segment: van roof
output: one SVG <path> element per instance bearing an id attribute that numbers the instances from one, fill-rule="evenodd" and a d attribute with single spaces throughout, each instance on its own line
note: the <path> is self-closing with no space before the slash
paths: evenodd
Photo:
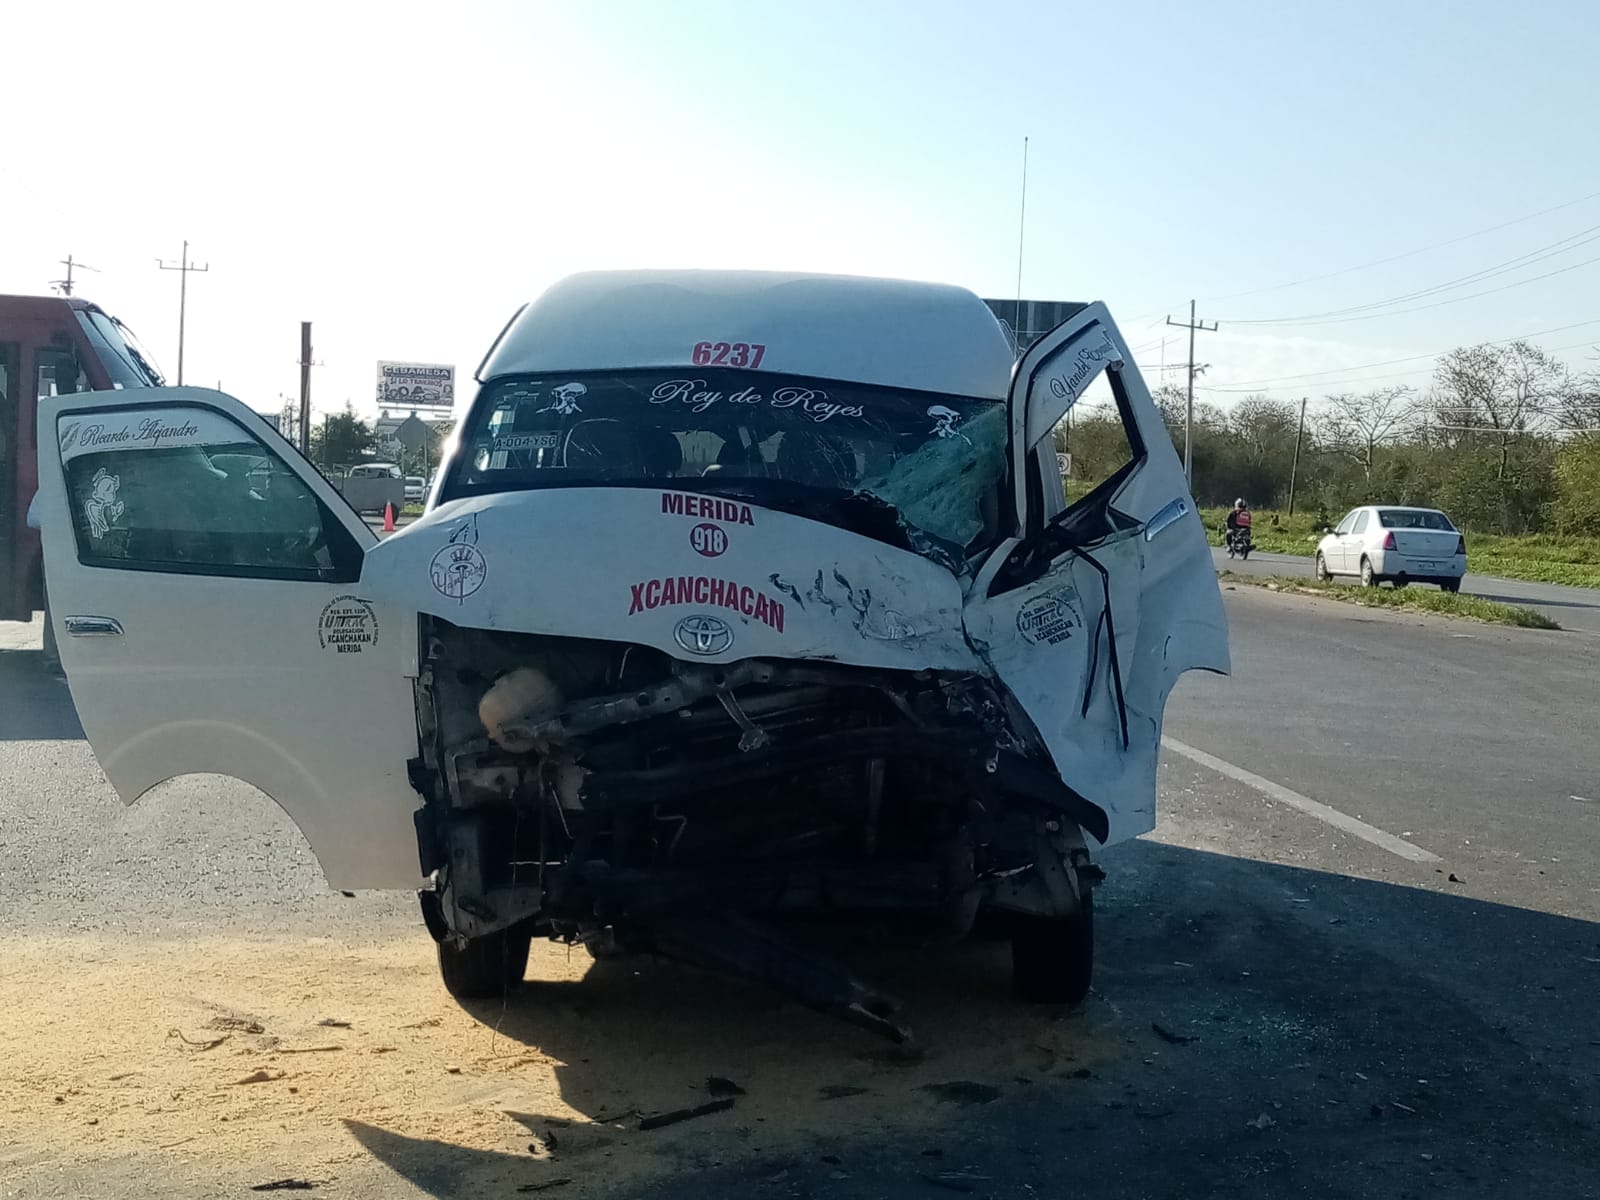
<path id="1" fill-rule="evenodd" d="M 24 318 L 61 310 L 90 310 L 99 308 L 95 304 L 79 297 L 24 295 L 2 294 L 0 298 L 0 316 L 11 318 Z"/>
<path id="2" fill-rule="evenodd" d="M 763 347 L 761 371 L 1003 400 L 1008 389 L 1014 354 L 1002 326 L 981 299 L 966 289 L 940 284 L 849 276 L 749 271 L 643 270 L 581 273 L 562 279 L 518 313 L 491 349 L 477 375 L 482 380 L 508 375 L 654 368 L 693 368 L 696 344 L 742 343 Z"/>

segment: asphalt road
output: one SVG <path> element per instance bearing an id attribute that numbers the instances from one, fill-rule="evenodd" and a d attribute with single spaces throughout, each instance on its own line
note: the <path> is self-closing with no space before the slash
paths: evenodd
<path id="1" fill-rule="evenodd" d="M 860 1032 L 770 1003 L 756 991 L 655 963 L 591 971 L 581 985 L 535 983 L 507 1003 L 456 1017 L 489 1053 L 477 1060 L 379 1057 L 397 1072 L 383 1093 L 315 1097 L 368 1061 L 347 1053 L 266 1060 L 308 1072 L 257 1088 L 154 1096 L 130 1128 L 62 1117 L 58 1143 L 40 1140 L 51 1119 L 91 1098 L 71 1092 L 39 1113 L 0 1076 L 0 1197 L 162 1192 L 176 1199 L 234 1193 L 263 1180 L 305 1176 L 339 1197 L 490 1196 L 568 1178 L 552 1195 L 824 1197 L 1241 1197 L 1595 1196 L 1600 1043 L 1591 1018 L 1600 975 L 1600 760 L 1592 736 L 1600 701 L 1600 640 L 1382 612 L 1240 587 L 1228 592 L 1235 676 L 1187 676 L 1169 709 L 1157 833 L 1104 854 L 1096 994 L 1079 1014 L 1042 1013 L 1009 1004 L 999 947 L 858 955 L 905 999 L 921 1050 L 893 1056 Z M 339 1010 L 360 993 L 430 994 L 416 980 L 362 964 L 424 938 L 407 897 L 328 894 L 296 833 L 261 798 L 223 780 L 176 780 L 127 810 L 110 795 L 79 735 L 65 686 L 43 675 L 26 631 L 0 634 L 0 857 L 8 883 L 5 961 L 16 962 L 41 938 L 76 948 L 63 982 L 126 947 L 208 946 L 225 933 L 272 965 L 229 978 L 198 948 L 160 981 L 160 996 L 222 998 L 234 984 Z M 732 1110 L 627 1138 L 603 1121 L 651 1078 L 673 1080 L 691 1105 L 715 1071 L 746 1089 Z M 542 1080 L 605 1138 L 530 1142 L 527 1092 Z M 86 1004 L 66 981 L 11 1016 L 12 1054 L 46 1034 L 51 1016 Z M 120 1034 L 126 1054 L 193 1062 L 197 1053 L 163 1036 L 164 1011 Z M 334 966 L 314 983 L 292 973 L 296 952 Z M 124 1074 L 108 1061 L 81 1073 L 86 1092 Z M 230 1100 L 228 1125 L 195 1125 Z M 104 1021 L 123 1020 L 112 989 Z"/>
<path id="2" fill-rule="evenodd" d="M 1588 634 L 1600 634 L 1600 590 L 1506 579 L 1469 573 L 1463 579 L 1462 593 L 1537 610 L 1554 619 L 1566 629 Z M 1212 547 L 1213 560 L 1218 569 L 1260 575 L 1314 576 L 1313 559 L 1307 556 L 1254 552 L 1248 560 L 1229 559 L 1222 548 Z M 1411 586 L 1426 587 L 1431 585 L 1416 584 Z"/>

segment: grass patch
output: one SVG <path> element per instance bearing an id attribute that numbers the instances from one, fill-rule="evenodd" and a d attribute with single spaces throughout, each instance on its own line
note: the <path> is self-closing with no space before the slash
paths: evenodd
<path id="1" fill-rule="evenodd" d="M 1600 538 L 1543 534 L 1511 536 L 1467 532 L 1468 572 L 1526 581 L 1600 588 Z M 1253 512 L 1252 538 L 1256 551 L 1312 556 L 1323 534 L 1323 527 L 1314 523 L 1311 515 L 1298 511 L 1293 517 L 1265 510 Z M 1223 546 L 1222 529 L 1227 510 L 1221 507 L 1200 510 L 1212 545 Z M 1335 523 L 1344 513 L 1333 516 Z"/>
<path id="2" fill-rule="evenodd" d="M 416 518 L 422 516 L 424 512 L 424 505 L 419 503 L 408 503 L 403 505 L 400 511 L 400 515 Z"/>
<path id="3" fill-rule="evenodd" d="M 1564 537 L 1548 534 L 1518 536 L 1482 535 L 1467 535 L 1469 571 L 1508 578 L 1594 588 L 1600 588 L 1600 539 L 1589 537 Z"/>
<path id="4" fill-rule="evenodd" d="M 1270 590 L 1321 596 L 1361 606 L 1433 613 L 1446 616 L 1530 629 L 1557 630 L 1561 628 L 1557 622 L 1534 610 L 1471 596 L 1445 592 L 1431 588 L 1368 588 L 1346 584 L 1283 576 L 1253 576 L 1224 571 L 1218 577 L 1230 583 L 1264 587 Z"/>

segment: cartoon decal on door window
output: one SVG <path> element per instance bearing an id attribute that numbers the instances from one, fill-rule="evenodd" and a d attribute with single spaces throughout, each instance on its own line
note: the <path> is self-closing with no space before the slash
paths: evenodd
<path id="1" fill-rule="evenodd" d="M 91 536 L 96 540 L 100 540 L 110 531 L 112 524 L 122 516 L 125 509 L 125 503 L 117 499 L 121 476 L 109 474 L 103 467 L 96 471 L 91 481 L 90 496 L 85 502 L 85 511 Z"/>

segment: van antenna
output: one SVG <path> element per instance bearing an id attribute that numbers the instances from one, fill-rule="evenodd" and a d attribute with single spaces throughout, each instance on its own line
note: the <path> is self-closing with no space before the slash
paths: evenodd
<path id="1" fill-rule="evenodd" d="M 1027 178 L 1028 148 L 1029 139 L 1025 135 L 1022 171 L 1021 206 L 1019 217 L 1019 242 L 1017 272 L 1016 306 L 1015 319 L 1020 327 L 1020 306 L 1022 294 L 1022 279 L 1025 224 Z"/>

